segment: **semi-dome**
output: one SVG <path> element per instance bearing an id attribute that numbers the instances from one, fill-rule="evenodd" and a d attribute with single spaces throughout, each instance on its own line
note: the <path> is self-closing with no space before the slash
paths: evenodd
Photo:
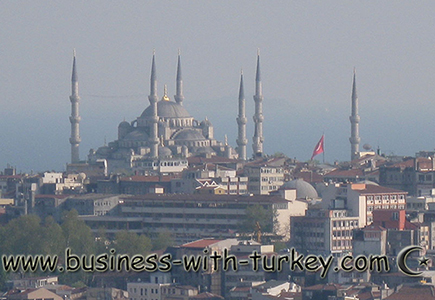
<path id="1" fill-rule="evenodd" d="M 211 147 L 207 146 L 205 147 L 198 147 L 198 149 L 196 149 L 195 153 L 200 154 L 215 154 L 215 152 Z"/>
<path id="2" fill-rule="evenodd" d="M 127 134 L 124 138 L 124 140 L 130 140 L 145 141 L 149 140 L 149 136 L 145 131 L 139 130 L 135 130 Z"/>
<path id="3" fill-rule="evenodd" d="M 197 130 L 193 129 L 185 129 L 180 131 L 174 136 L 175 141 L 176 140 L 187 140 L 191 141 L 200 140 L 205 140 L 205 138 L 202 134 L 202 133 Z"/>
<path id="4" fill-rule="evenodd" d="M 296 194 L 297 198 L 306 198 L 311 199 L 318 198 L 318 195 L 315 189 L 311 184 L 307 182 L 302 179 L 296 179 L 285 183 L 282 187 L 283 188 L 287 188 L 296 189 Z"/>
<path id="5" fill-rule="evenodd" d="M 185 108 L 181 105 L 172 101 L 162 100 L 158 102 L 157 103 L 157 113 L 159 117 L 166 118 L 187 118 L 191 117 L 190 115 Z M 143 112 L 141 116 L 141 118 L 147 117 L 151 117 L 152 115 L 152 107 L 148 106 Z"/>

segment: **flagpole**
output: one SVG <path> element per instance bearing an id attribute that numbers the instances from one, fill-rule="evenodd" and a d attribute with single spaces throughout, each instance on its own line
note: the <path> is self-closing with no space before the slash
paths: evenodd
<path id="1" fill-rule="evenodd" d="M 322 152 L 323 156 L 323 164 L 325 164 L 325 145 L 324 136 L 324 132 L 323 135 L 323 154 Z"/>

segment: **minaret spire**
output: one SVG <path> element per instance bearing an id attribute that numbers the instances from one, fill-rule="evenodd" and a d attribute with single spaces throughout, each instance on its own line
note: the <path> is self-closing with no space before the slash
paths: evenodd
<path id="1" fill-rule="evenodd" d="M 264 119 L 262 111 L 262 100 L 263 102 L 262 86 L 260 68 L 260 60 L 259 49 L 257 52 L 257 58 L 256 81 L 256 86 L 255 90 L 256 90 L 254 97 L 255 105 L 255 113 L 253 119 L 254 119 L 255 127 L 253 139 L 253 151 L 254 156 L 263 156 L 263 144 L 264 140 L 263 133 L 263 121 Z"/>
<path id="2" fill-rule="evenodd" d="M 356 71 L 354 67 L 353 81 L 352 92 L 352 104 L 350 120 L 351 126 L 351 136 L 349 140 L 350 140 L 351 148 L 351 160 L 358 158 L 360 138 L 359 135 L 359 127 L 360 117 L 358 113 L 358 100 L 356 86 Z"/>
<path id="3" fill-rule="evenodd" d="M 241 71 L 240 85 L 239 90 L 239 100 L 238 98 L 239 110 L 237 119 L 238 129 L 238 138 L 236 142 L 237 142 L 239 159 L 244 160 L 248 159 L 247 158 L 247 154 L 246 147 L 247 143 L 246 132 L 246 125 L 247 121 L 245 107 L 244 85 L 243 80 L 243 71 Z"/>
<path id="4" fill-rule="evenodd" d="M 159 142 L 158 133 L 158 120 L 157 103 L 158 99 L 157 92 L 157 78 L 155 62 L 155 50 L 153 54 L 150 83 L 150 90 L 149 101 L 152 108 L 152 115 L 150 119 L 150 136 L 149 141 L 151 150 L 150 154 L 152 158 L 158 158 L 158 146 Z"/>
<path id="5" fill-rule="evenodd" d="M 183 93 L 183 84 L 181 68 L 181 62 L 180 55 L 181 57 L 180 50 L 179 49 L 178 56 L 177 70 L 176 83 L 176 94 L 174 97 L 175 100 L 178 104 L 183 105 L 184 98 Z"/>
<path id="6" fill-rule="evenodd" d="M 73 54 L 72 79 L 71 78 L 72 84 L 72 93 L 70 97 L 71 107 L 71 114 L 70 118 L 71 128 L 71 136 L 69 140 L 71 145 L 71 163 L 77 163 L 80 161 L 79 156 L 79 144 L 81 141 L 79 133 L 79 123 L 81 118 L 79 115 L 79 102 L 80 100 L 78 88 L 78 78 L 76 66 L 76 54 L 74 48 Z"/>

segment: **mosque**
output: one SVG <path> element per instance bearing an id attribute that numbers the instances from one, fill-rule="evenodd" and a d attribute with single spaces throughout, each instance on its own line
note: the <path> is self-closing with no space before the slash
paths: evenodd
<path id="1" fill-rule="evenodd" d="M 114 172 L 122 170 L 131 170 L 144 173 L 151 170 L 156 171 L 177 172 L 187 167 L 187 158 L 194 156 L 206 157 L 219 156 L 234 159 L 247 160 L 246 147 L 247 143 L 245 105 L 243 81 L 243 73 L 241 76 L 239 94 L 239 111 L 237 119 L 238 129 L 237 149 L 231 148 L 226 139 L 222 142 L 215 139 L 213 124 L 206 118 L 201 122 L 193 118 L 184 107 L 183 84 L 180 54 L 178 54 L 178 59 L 176 81 L 176 94 L 173 101 L 168 97 L 166 85 L 163 96 L 160 100 L 157 93 L 157 78 L 155 54 L 152 59 L 150 86 L 149 105 L 136 120 L 130 122 L 124 121 L 118 125 L 118 139 L 94 150 L 90 149 L 86 164 L 94 164 L 98 162 L 104 162 L 109 172 Z M 71 164 L 80 164 L 79 151 L 80 136 L 79 131 L 79 107 L 78 78 L 76 66 L 76 58 L 74 53 L 72 75 L 72 94 L 70 98 L 72 107 L 70 120 L 71 124 Z M 260 58 L 257 52 L 256 91 L 254 96 L 255 108 L 254 120 L 255 126 L 255 133 L 253 139 L 253 153 L 257 156 L 263 156 L 263 141 L 262 86 L 260 74 Z"/>

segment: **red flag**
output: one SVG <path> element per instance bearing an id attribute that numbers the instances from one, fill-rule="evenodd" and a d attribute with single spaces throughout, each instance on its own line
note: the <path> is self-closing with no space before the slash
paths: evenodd
<path id="1" fill-rule="evenodd" d="M 319 141 L 316 145 L 313 152 L 311 159 L 312 161 L 315 156 L 324 152 L 324 135 L 322 135 L 321 139 Z"/>

